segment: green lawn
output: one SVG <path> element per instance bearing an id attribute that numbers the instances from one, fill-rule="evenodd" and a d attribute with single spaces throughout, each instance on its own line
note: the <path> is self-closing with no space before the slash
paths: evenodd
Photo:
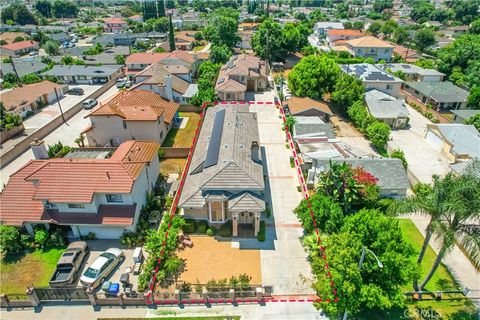
<path id="1" fill-rule="evenodd" d="M 188 121 L 185 128 L 179 129 L 172 128 L 169 132 L 164 141 L 162 145 L 164 147 L 191 147 L 193 138 L 199 121 L 200 117 L 199 113 L 191 112 L 180 112 L 179 116 L 183 118 L 188 117 Z"/>
<path id="2" fill-rule="evenodd" d="M 44 251 L 42 250 L 37 250 L 30 253 L 15 255 L 10 255 L 2 258 L 0 265 L 0 292 L 8 294 L 19 294 L 24 293 L 28 285 L 33 284 L 40 287 L 47 286 L 50 279 L 56 267 L 56 264 L 64 250 L 63 246 L 62 248 L 51 248 Z"/>
<path id="3" fill-rule="evenodd" d="M 240 316 L 213 316 L 211 317 L 166 317 L 152 318 L 148 318 L 151 320 L 240 320 Z M 96 320 L 143 320 L 143 318 L 99 318 Z"/>
<path id="4" fill-rule="evenodd" d="M 192 51 L 196 52 L 200 51 L 206 47 L 206 45 L 199 45 L 201 46 L 197 46 L 192 49 Z"/>

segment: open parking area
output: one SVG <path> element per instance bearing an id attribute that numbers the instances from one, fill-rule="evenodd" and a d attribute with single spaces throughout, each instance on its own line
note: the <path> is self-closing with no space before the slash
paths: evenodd
<path id="1" fill-rule="evenodd" d="M 426 125 L 432 123 L 409 105 L 408 109 L 410 116 L 409 126 L 405 129 L 393 130 L 391 134 L 391 139 L 388 143 L 389 150 L 398 148 L 404 151 L 406 159 L 408 163 L 408 168 L 418 181 L 426 183 L 431 183 L 433 175 L 443 176 L 450 171 L 448 159 L 438 151 L 433 148 L 424 138 Z"/>

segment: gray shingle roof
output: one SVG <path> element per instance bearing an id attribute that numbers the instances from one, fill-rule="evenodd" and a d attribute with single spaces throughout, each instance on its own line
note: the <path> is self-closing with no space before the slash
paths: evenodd
<path id="1" fill-rule="evenodd" d="M 431 127 L 437 128 L 444 138 L 446 140 L 453 145 L 452 151 L 453 151 L 457 154 L 464 154 L 468 155 L 473 158 L 476 157 L 480 157 L 480 134 L 477 130 L 473 125 L 453 124 L 439 124 L 437 125 L 431 125 Z"/>
<path id="2" fill-rule="evenodd" d="M 214 190 L 225 191 L 232 191 L 246 190 L 263 191 L 264 187 L 263 170 L 262 164 L 252 160 L 251 146 L 254 141 L 259 143 L 259 136 L 257 118 L 257 114 L 249 112 L 246 105 L 234 104 L 220 105 L 208 108 L 205 117 L 193 155 L 183 190 L 179 202 L 180 207 L 192 207 L 199 208 L 203 207 L 208 193 Z M 218 160 L 215 164 L 205 168 L 203 166 L 207 155 L 207 151 L 213 148 L 208 148 L 212 134 L 212 129 L 214 125 L 215 114 L 221 110 L 225 110 L 225 114 L 218 152 Z"/>
<path id="3" fill-rule="evenodd" d="M 299 116 L 294 117 L 295 120 L 294 131 L 293 135 L 295 139 L 300 138 L 307 135 L 312 137 L 324 136 L 328 138 L 335 138 L 335 135 L 333 127 L 330 123 L 324 123 L 319 117 Z"/>
<path id="4" fill-rule="evenodd" d="M 15 68 L 19 76 L 21 77 L 28 74 L 35 73 L 39 73 L 39 72 L 47 67 L 48 66 L 40 61 L 40 60 L 36 59 L 32 61 L 14 61 Z M 11 63 L 7 63 L 1 62 L 1 69 L 3 74 L 10 73 L 14 73 Z"/>
<path id="5" fill-rule="evenodd" d="M 232 196 L 229 200 L 228 205 L 228 209 L 232 211 L 261 211 L 265 210 L 265 203 L 262 197 L 252 192 L 246 191 L 247 192 L 240 193 Z"/>
<path id="6" fill-rule="evenodd" d="M 467 110 L 463 109 L 465 110 L 451 110 L 451 112 L 457 116 L 459 118 L 464 119 L 468 119 L 474 116 L 479 113 L 480 113 L 480 110 Z"/>
<path id="7" fill-rule="evenodd" d="M 429 96 L 438 102 L 466 102 L 469 95 L 469 92 L 456 86 L 452 83 L 448 81 L 442 82 L 407 82 L 404 84 L 416 90 L 425 96 Z"/>
<path id="8" fill-rule="evenodd" d="M 44 76 L 46 75 L 57 76 L 76 76 L 80 75 L 101 77 L 102 76 L 110 76 L 119 70 L 122 67 L 117 65 L 101 66 L 74 65 L 55 65 L 52 69 L 40 74 Z"/>
<path id="9" fill-rule="evenodd" d="M 382 189 L 408 189 L 410 185 L 406 172 L 400 159 L 386 158 L 345 158 L 347 159 L 335 160 L 330 160 L 339 163 L 345 162 L 349 164 L 353 167 L 361 167 L 366 171 L 370 173 L 378 179 L 378 186 Z M 319 160 L 317 163 L 317 167 L 321 171 L 325 171 L 329 169 L 329 160 Z"/>
<path id="10" fill-rule="evenodd" d="M 393 83 L 404 82 L 400 79 L 373 65 L 365 63 L 357 64 L 340 65 L 342 71 L 348 74 L 356 77 L 365 82 L 372 82 Z"/>
<path id="11" fill-rule="evenodd" d="M 406 118 L 410 115 L 407 109 L 402 100 L 393 100 L 389 101 L 375 100 L 367 100 L 367 107 L 369 111 L 372 116 L 378 119 L 387 119 Z"/>

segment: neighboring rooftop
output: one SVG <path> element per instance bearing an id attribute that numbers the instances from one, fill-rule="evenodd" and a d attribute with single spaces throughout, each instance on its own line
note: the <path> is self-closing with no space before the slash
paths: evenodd
<path id="1" fill-rule="evenodd" d="M 4 105 L 6 111 L 13 111 L 17 108 L 34 103 L 41 97 L 48 94 L 52 93 L 55 89 L 61 92 L 61 90 L 64 86 L 46 80 L 38 83 L 31 84 L 27 84 L 20 87 L 15 88 L 7 92 L 2 92 L 1 99 Z"/>
<path id="2" fill-rule="evenodd" d="M 349 64 L 340 66 L 343 71 L 348 74 L 355 76 L 363 81 L 368 82 L 403 82 L 402 80 L 382 70 L 371 64 L 363 63 L 359 64 Z"/>
<path id="3" fill-rule="evenodd" d="M 24 49 L 29 48 L 33 46 L 38 46 L 38 42 L 29 40 L 27 40 L 25 41 L 15 42 L 8 44 L 0 46 L 0 50 L 3 49 L 7 49 L 13 51 L 21 50 Z"/>
<path id="4" fill-rule="evenodd" d="M 394 46 L 387 42 L 372 36 L 366 36 L 361 38 L 353 39 L 348 41 L 347 44 L 352 46 L 355 47 L 359 47 L 372 48 L 370 47 L 379 48 L 394 48 Z"/>
<path id="5" fill-rule="evenodd" d="M 25 75 L 33 73 L 37 73 L 41 71 L 47 67 L 47 64 L 43 63 L 40 59 L 33 58 L 29 59 L 14 59 L 14 63 L 15 69 L 19 77 L 23 77 Z M 14 71 L 11 63 L 6 63 L 2 61 L 1 64 L 1 71 L 3 75 L 10 73 L 14 73 Z"/>
<path id="6" fill-rule="evenodd" d="M 409 113 L 403 101 L 404 100 L 386 100 L 388 101 L 380 100 L 367 100 L 367 107 L 369 111 L 372 116 L 379 119 L 388 119 L 405 118 L 409 118 Z"/>
<path id="7" fill-rule="evenodd" d="M 472 125 L 456 124 L 430 124 L 426 127 L 437 129 L 439 132 L 448 143 L 452 145 L 452 150 L 454 154 L 461 155 L 467 155 L 471 158 L 480 158 L 480 134 L 476 128 Z"/>
<path id="8" fill-rule="evenodd" d="M 331 29 L 327 31 L 327 35 L 330 36 L 358 36 L 360 37 L 364 35 L 364 33 L 363 32 L 359 30 L 343 29 Z"/>
<path id="9" fill-rule="evenodd" d="M 308 97 L 299 97 L 293 96 L 284 102 L 287 106 L 288 104 L 288 108 L 293 115 L 300 112 L 314 108 L 319 110 L 327 114 L 332 115 L 332 112 L 327 104 L 324 102 L 312 99 Z"/>
<path id="10" fill-rule="evenodd" d="M 452 102 L 467 101 L 468 95 L 469 97 L 469 92 L 456 86 L 452 82 L 446 81 L 442 82 L 406 82 L 405 85 L 412 88 L 417 91 L 426 96 L 430 97 L 438 102 Z"/>
<path id="11" fill-rule="evenodd" d="M 480 110 L 471 110 L 466 109 L 462 110 L 451 110 L 450 112 L 454 114 L 460 118 L 464 119 L 468 119 L 480 113 Z"/>
<path id="12" fill-rule="evenodd" d="M 216 90 L 226 92 L 231 92 L 246 91 L 247 86 L 244 84 L 234 79 L 238 77 L 260 77 L 267 78 L 267 67 L 265 62 L 259 58 L 245 54 L 241 54 L 232 56 L 227 63 L 222 66 L 216 84 Z"/>
<path id="13" fill-rule="evenodd" d="M 170 53 L 165 53 L 144 52 L 140 53 L 134 53 L 128 56 L 125 61 L 125 64 L 129 65 L 130 64 L 146 64 L 150 65 L 160 61 L 164 58 L 170 55 Z"/>
<path id="14" fill-rule="evenodd" d="M 418 74 L 424 76 L 445 76 L 445 74 L 433 69 L 425 69 L 417 66 L 413 64 L 397 63 L 386 63 L 384 64 L 377 64 L 376 66 L 381 69 L 387 71 L 387 69 L 390 69 L 392 73 L 393 72 L 401 71 L 402 72 L 409 75 Z"/>
<path id="15" fill-rule="evenodd" d="M 293 133 L 294 139 L 315 139 L 313 138 L 322 139 L 326 139 L 324 140 L 335 138 L 335 135 L 333 127 L 330 123 L 324 123 L 324 121 L 318 117 L 306 116 L 294 116 L 295 121 Z"/>
<path id="16" fill-rule="evenodd" d="M 79 75 L 100 77 L 103 76 L 107 77 L 117 72 L 121 67 L 120 65 L 100 66 L 76 65 L 55 65 L 52 69 L 45 72 L 40 75 L 45 76 L 49 75 L 54 76 L 77 76 Z"/>

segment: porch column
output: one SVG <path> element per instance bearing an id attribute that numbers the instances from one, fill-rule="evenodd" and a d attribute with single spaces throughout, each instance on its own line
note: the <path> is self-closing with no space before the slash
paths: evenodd
<path id="1" fill-rule="evenodd" d="M 238 212 L 233 212 L 232 215 L 232 234 L 234 237 L 238 236 Z"/>
<path id="2" fill-rule="evenodd" d="M 211 203 L 209 201 L 208 205 L 208 209 L 209 221 L 212 221 L 211 207 Z"/>
<path id="3" fill-rule="evenodd" d="M 222 202 L 222 221 L 225 221 L 225 202 Z"/>
<path id="4" fill-rule="evenodd" d="M 33 226 L 29 223 L 28 223 L 24 225 L 27 232 L 31 237 L 34 237 L 34 233 Z"/>
<path id="5" fill-rule="evenodd" d="M 260 221 L 261 213 L 259 212 L 255 212 L 254 230 L 255 237 L 256 236 L 257 236 L 259 231 L 260 225 Z"/>
<path id="6" fill-rule="evenodd" d="M 76 238 L 80 238 L 81 234 L 79 230 L 79 227 L 76 225 L 71 225 L 71 228 L 73 233 L 75 237 Z"/>

